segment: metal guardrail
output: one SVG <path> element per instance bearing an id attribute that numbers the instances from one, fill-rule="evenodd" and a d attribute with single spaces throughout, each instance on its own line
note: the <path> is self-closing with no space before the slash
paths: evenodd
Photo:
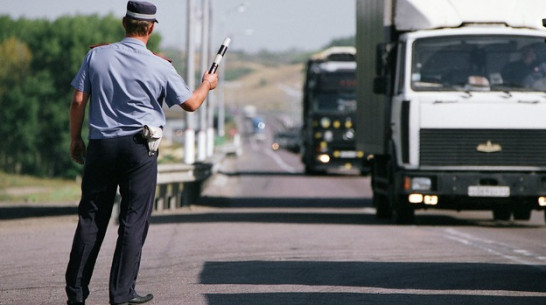
<path id="1" fill-rule="evenodd" d="M 158 165 L 158 172 L 155 201 L 153 211 L 173 210 L 184 206 L 188 206 L 193 203 L 200 196 L 202 183 L 213 174 L 213 169 L 217 166 L 213 163 L 220 162 L 219 160 L 212 163 L 201 163 L 190 165 L 178 163 L 174 164 L 162 164 Z M 118 189 L 111 218 L 117 221 L 119 214 L 119 205 L 121 200 L 121 196 Z"/>
<path id="2" fill-rule="evenodd" d="M 157 211 L 168 209 L 172 210 L 181 207 L 189 205 L 195 201 L 200 195 L 202 183 L 213 174 L 213 163 L 197 163 L 192 165 L 184 164 L 162 164 L 158 165 L 157 189 L 154 210 Z"/>
<path id="3" fill-rule="evenodd" d="M 239 156 L 242 152 L 241 140 L 237 134 L 233 143 L 218 148 L 218 153 L 211 157 L 207 162 L 201 163 L 197 163 L 190 165 L 181 163 L 165 164 L 158 164 L 158 170 L 157 185 L 154 206 L 154 211 L 172 210 L 182 207 L 192 205 L 200 195 L 203 183 L 211 176 L 218 171 L 219 164 L 225 156 Z M 119 213 L 119 204 L 121 197 L 118 190 L 115 202 L 116 207 L 113 209 L 112 218 L 116 220 Z"/>

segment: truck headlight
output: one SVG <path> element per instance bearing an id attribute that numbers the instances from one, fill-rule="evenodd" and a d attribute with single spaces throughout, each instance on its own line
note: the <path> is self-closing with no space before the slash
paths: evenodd
<path id="1" fill-rule="evenodd" d="M 411 182 L 410 186 L 412 190 L 431 190 L 431 188 L 432 182 L 430 178 L 424 177 L 413 177 L 412 179 L 411 177 Z"/>
<path id="2" fill-rule="evenodd" d="M 343 135 L 343 139 L 346 140 L 353 140 L 355 136 L 355 131 L 353 129 L 349 129 L 345 131 Z"/>
<path id="3" fill-rule="evenodd" d="M 325 164 L 330 162 L 330 156 L 326 154 L 322 154 L 317 157 L 320 162 Z"/>
<path id="4" fill-rule="evenodd" d="M 321 127 L 327 129 L 325 128 L 329 128 L 331 124 L 331 120 L 327 117 L 323 117 L 322 119 L 321 117 L 320 123 Z"/>
<path id="5" fill-rule="evenodd" d="M 328 130 L 324 132 L 324 138 L 323 136 L 324 141 L 328 142 L 332 142 L 334 135 L 333 137 L 333 132 L 330 130 Z"/>

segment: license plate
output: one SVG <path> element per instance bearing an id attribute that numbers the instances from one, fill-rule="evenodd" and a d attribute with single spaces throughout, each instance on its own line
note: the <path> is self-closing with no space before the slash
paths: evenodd
<path id="1" fill-rule="evenodd" d="M 356 158 L 357 156 L 357 152 L 355 151 L 341 151 L 340 154 L 340 158 Z"/>
<path id="2" fill-rule="evenodd" d="M 469 186 L 468 189 L 468 196 L 473 197 L 509 197 L 510 195 L 510 188 L 507 186 Z"/>

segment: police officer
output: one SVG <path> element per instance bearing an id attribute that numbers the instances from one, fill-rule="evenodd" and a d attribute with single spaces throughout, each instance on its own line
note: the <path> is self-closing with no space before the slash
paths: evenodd
<path id="1" fill-rule="evenodd" d="M 118 236 L 110 273 L 109 296 L 111 304 L 140 304 L 152 300 L 153 294 L 141 296 L 134 290 L 140 264 L 142 248 L 146 238 L 155 194 L 157 174 L 157 154 L 150 154 L 146 140 L 142 134 L 143 126 L 161 127 L 165 125 L 165 116 L 162 109 L 163 102 L 170 107 L 177 105 L 190 112 L 199 108 L 208 94 L 217 84 L 217 74 L 204 74 L 200 86 L 192 92 L 168 61 L 150 52 L 146 46 L 157 22 L 155 15 L 157 7 L 147 2 L 129 1 L 123 23 L 126 33 L 125 38 L 119 42 L 93 48 L 86 55 L 79 71 L 71 83 L 75 89 L 70 109 L 70 155 L 74 161 L 84 165 L 81 200 L 78 209 L 79 219 L 74 238 L 66 273 L 66 291 L 69 304 L 84 304 L 89 294 L 89 285 L 97 257 L 107 229 L 118 187 L 121 195 Z M 90 100 L 89 111 L 89 141 L 87 150 L 81 136 L 87 101 Z"/>

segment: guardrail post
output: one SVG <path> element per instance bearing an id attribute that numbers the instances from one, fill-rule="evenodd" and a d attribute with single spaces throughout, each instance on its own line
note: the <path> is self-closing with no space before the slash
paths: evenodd
<path id="1" fill-rule="evenodd" d="M 168 207 L 171 211 L 181 206 L 182 202 L 181 201 L 182 196 L 181 194 L 183 190 L 183 185 L 181 190 L 181 183 L 175 183 L 173 184 L 172 185 L 172 190 L 170 198 L 169 197 Z"/>
<path id="2" fill-rule="evenodd" d="M 156 195 L 155 206 L 155 210 L 159 210 L 160 211 L 164 209 L 166 201 L 168 198 L 168 184 L 162 184 L 158 185 L 158 190 Z"/>
<path id="3" fill-rule="evenodd" d="M 182 193 L 182 206 L 185 207 L 189 206 L 196 201 L 196 199 L 200 196 L 201 188 L 201 182 L 199 181 L 195 181 L 191 182 L 188 182 L 184 183 L 184 185 Z"/>

